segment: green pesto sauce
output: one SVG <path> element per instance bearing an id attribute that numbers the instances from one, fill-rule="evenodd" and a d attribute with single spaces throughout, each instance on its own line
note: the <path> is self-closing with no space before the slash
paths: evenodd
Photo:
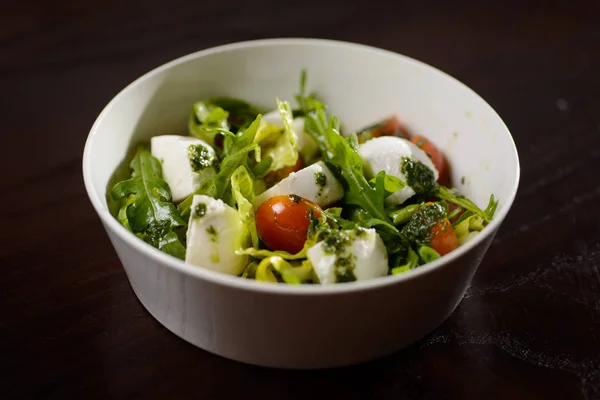
<path id="1" fill-rule="evenodd" d="M 334 254 L 340 257 L 344 252 L 346 248 L 351 242 L 351 238 L 343 231 L 332 231 L 323 239 L 324 245 L 324 249 L 325 253 L 330 254 Z"/>
<path id="2" fill-rule="evenodd" d="M 431 169 L 421 162 L 409 157 L 403 157 L 401 162 L 402 162 L 401 170 L 406 177 L 407 183 L 417 194 L 427 194 L 436 186 L 435 175 Z"/>
<path id="3" fill-rule="evenodd" d="M 353 253 L 343 257 L 337 257 L 335 264 L 336 283 L 351 282 L 356 281 L 356 277 L 354 273 L 354 269 L 356 264 L 356 257 Z"/>
<path id="4" fill-rule="evenodd" d="M 302 198 L 301 197 L 294 194 L 290 194 L 292 195 L 289 195 L 289 199 L 293 202 L 297 204 L 299 204 L 302 200 Z"/>
<path id="5" fill-rule="evenodd" d="M 200 218 L 204 216 L 206 214 L 207 208 L 206 204 L 202 203 L 198 203 L 200 204 L 197 204 L 194 211 L 195 211 L 194 216 L 198 218 Z"/>
<path id="6" fill-rule="evenodd" d="M 204 169 L 215 166 L 217 161 L 216 157 L 210 152 L 206 146 L 201 144 L 191 145 L 188 148 L 188 155 L 190 162 L 192 168 L 194 172 L 198 172 Z"/>
<path id="7" fill-rule="evenodd" d="M 327 182 L 327 178 L 325 174 L 323 172 L 319 171 L 318 171 L 316 172 L 315 173 L 315 183 L 318 185 L 322 187 L 326 186 Z"/>
<path id="8" fill-rule="evenodd" d="M 400 234 L 404 241 L 410 244 L 415 243 L 415 242 L 420 245 L 429 245 L 431 238 L 431 228 L 446 216 L 446 210 L 440 203 L 422 204 L 418 211 L 414 213 L 406 224 L 401 230 Z"/>
<path id="9" fill-rule="evenodd" d="M 348 252 L 347 248 L 355 238 L 363 235 L 367 231 L 363 229 L 360 229 L 349 232 L 343 231 L 332 231 L 327 234 L 323 241 L 324 245 L 324 252 L 327 254 L 336 254 L 336 259 L 334 269 L 336 277 L 336 282 L 347 282 L 356 281 L 356 277 L 354 274 L 354 270 L 356 263 L 356 256 L 353 254 Z"/>
<path id="10" fill-rule="evenodd" d="M 211 236 L 211 239 L 209 239 L 213 242 L 217 242 L 218 238 L 218 233 L 214 226 L 210 225 L 210 226 L 206 228 L 206 232 Z"/>

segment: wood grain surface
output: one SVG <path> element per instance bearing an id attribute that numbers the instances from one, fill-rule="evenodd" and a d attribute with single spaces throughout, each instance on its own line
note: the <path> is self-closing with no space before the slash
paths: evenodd
<path id="1" fill-rule="evenodd" d="M 600 399 L 600 1 L 488 1 L 336 2 L 307 0 L 299 2 L 269 1 L 192 2 L 148 0 L 88 2 L 31 0 L 3 2 L 0 14 L 0 148 L 1 228 L 0 237 L 0 398 L 46 398 L 69 399 L 108 398 L 230 398 L 291 399 L 320 398 L 411 399 Z M 284 36 L 321 37 L 353 41 L 397 51 L 438 67 L 472 87 L 498 111 L 512 132 L 522 159 L 522 183 L 516 202 L 491 247 L 461 305 L 437 331 L 404 351 L 368 364 L 335 370 L 299 372 L 265 369 L 233 362 L 207 353 L 175 337 L 153 319 L 136 299 L 119 261 L 84 191 L 81 169 L 83 145 L 93 121 L 107 102 L 134 78 L 169 60 L 207 47 L 241 40 Z"/>

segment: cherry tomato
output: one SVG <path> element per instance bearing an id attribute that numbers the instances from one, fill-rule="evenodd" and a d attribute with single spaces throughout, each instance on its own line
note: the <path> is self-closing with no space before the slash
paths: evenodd
<path id="1" fill-rule="evenodd" d="M 271 198 L 260 205 L 256 212 L 256 223 L 258 234 L 267 247 L 271 250 L 282 250 L 294 254 L 300 251 L 306 242 L 309 225 L 309 212 L 311 212 L 310 204 L 316 207 L 320 211 L 312 210 L 314 216 L 318 218 L 321 216 L 320 207 L 311 201 L 295 195 L 279 195 Z"/>
<path id="2" fill-rule="evenodd" d="M 396 136 L 401 137 L 406 139 L 410 138 L 410 135 L 406 128 L 400 122 L 396 116 L 392 116 L 384 121 L 379 127 L 375 128 L 372 132 L 372 137 L 389 136 Z"/>
<path id="3" fill-rule="evenodd" d="M 449 176 L 448 165 L 444 155 L 435 145 L 435 144 L 422 136 L 419 135 L 414 137 L 411 141 L 424 151 L 425 151 L 432 161 L 434 165 L 439 172 L 438 183 L 442 185 L 448 186 L 449 182 Z"/>
<path id="4" fill-rule="evenodd" d="M 287 166 L 277 170 L 268 172 L 264 178 L 265 182 L 269 187 L 275 184 L 283 179 L 293 172 L 296 172 L 304 168 L 305 166 L 302 159 L 300 155 L 298 155 L 297 163 L 291 166 Z"/>
<path id="5" fill-rule="evenodd" d="M 431 227 L 430 231 L 432 235 L 430 246 L 435 250 L 441 255 L 445 255 L 458 247 L 457 239 L 456 234 L 450 222 L 447 218 L 443 218 L 442 220 L 432 227 Z"/>

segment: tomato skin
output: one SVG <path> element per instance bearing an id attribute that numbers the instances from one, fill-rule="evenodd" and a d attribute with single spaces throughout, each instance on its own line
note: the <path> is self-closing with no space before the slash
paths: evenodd
<path id="1" fill-rule="evenodd" d="M 265 175 L 264 180 L 268 187 L 272 186 L 286 177 L 291 173 L 299 171 L 305 167 L 304 163 L 300 155 L 298 155 L 297 163 L 291 166 L 287 166 L 275 171 L 271 171 Z"/>
<path id="2" fill-rule="evenodd" d="M 306 242 L 309 225 L 310 222 L 308 216 L 311 211 L 309 204 L 316 208 L 320 211 L 312 210 L 314 216 L 318 218 L 321 216 L 321 208 L 311 201 L 295 195 L 279 195 L 271 198 L 262 203 L 257 210 L 255 215 L 258 234 L 261 239 L 270 250 L 282 250 L 294 254 L 300 251 Z"/>
<path id="3" fill-rule="evenodd" d="M 378 127 L 372 131 L 372 137 L 389 136 L 396 136 L 408 139 L 410 138 L 410 135 L 406 128 L 402 125 L 396 116 L 393 116 L 383 121 L 382 125 Z"/>
<path id="4" fill-rule="evenodd" d="M 447 186 L 449 185 L 449 170 L 448 166 L 447 161 L 443 153 L 436 147 L 434 143 L 430 141 L 421 135 L 418 135 L 411 139 L 411 141 L 425 152 L 429 156 L 439 173 L 438 181 L 437 182 L 442 185 Z"/>
<path id="5" fill-rule="evenodd" d="M 448 218 L 444 218 L 430 229 L 432 237 L 431 238 L 430 246 L 442 256 L 450 252 L 458 247 L 456 234 Z"/>

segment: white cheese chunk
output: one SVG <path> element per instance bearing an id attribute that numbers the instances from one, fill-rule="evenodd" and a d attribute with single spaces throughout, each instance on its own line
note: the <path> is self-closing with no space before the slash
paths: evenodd
<path id="1" fill-rule="evenodd" d="M 154 136 L 151 140 L 151 154 L 160 161 L 162 165 L 163 178 L 170 187 L 174 202 L 179 202 L 187 197 L 194 192 L 205 179 L 213 177 L 216 173 L 214 163 L 216 156 L 214 149 L 208 144 L 202 140 L 193 137 L 173 135 Z"/>
<path id="2" fill-rule="evenodd" d="M 194 195 L 192 203 L 187 235 L 186 263 L 232 275 L 239 275 L 247 264 L 248 256 L 235 254 L 235 244 L 238 234 L 243 227 L 243 223 L 238 211 L 218 199 L 203 195 Z"/>
<path id="3" fill-rule="evenodd" d="M 368 179 L 373 178 L 378 172 L 383 170 L 387 175 L 391 175 L 401 179 L 406 185 L 406 177 L 402 171 L 402 157 L 409 157 L 419 161 L 432 170 L 437 181 L 439 173 L 431 160 L 423 150 L 410 141 L 399 137 L 389 136 L 381 136 L 383 137 L 374 138 L 367 141 L 359 146 L 359 153 L 363 160 L 364 172 Z M 387 207 L 402 203 L 414 195 L 415 191 L 407 184 L 405 187 L 387 197 L 385 201 Z"/>
<path id="4" fill-rule="evenodd" d="M 366 280 L 387 275 L 389 269 L 387 252 L 385 244 L 373 228 L 369 229 L 340 231 L 335 233 L 336 237 L 319 242 L 307 250 L 307 257 L 311 261 L 315 275 L 321 284 L 331 284 L 339 282 Z"/>
<path id="5" fill-rule="evenodd" d="M 319 148 L 317 143 L 310 134 L 307 133 L 304 128 L 304 117 L 297 117 L 293 119 L 291 129 L 296 133 L 298 150 L 305 162 L 310 163 L 318 152 Z M 261 120 L 265 122 L 282 128 L 284 127 L 281 115 L 277 109 L 263 115 Z"/>
<path id="6" fill-rule="evenodd" d="M 324 162 L 320 161 L 296 172 L 293 172 L 285 178 L 255 198 L 253 202 L 254 207 L 257 208 L 265 201 L 272 197 L 279 195 L 288 195 L 293 194 L 304 198 L 324 207 L 342 199 L 344 195 L 344 190 L 334 175 Z"/>

